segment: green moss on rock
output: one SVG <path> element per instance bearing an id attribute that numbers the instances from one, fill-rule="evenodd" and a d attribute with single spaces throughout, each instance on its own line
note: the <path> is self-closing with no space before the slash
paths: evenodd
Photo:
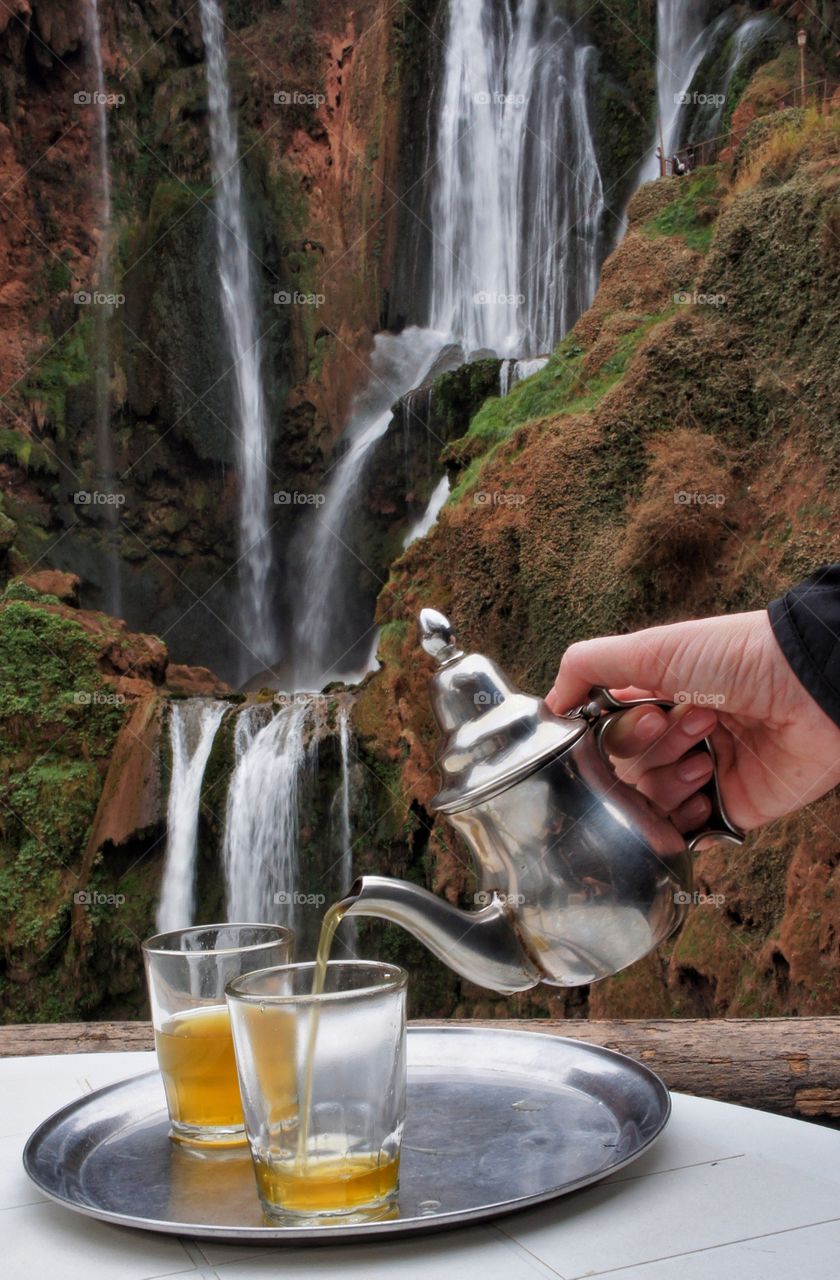
<path id="1" fill-rule="evenodd" d="M 714 223 L 722 193 L 719 177 L 714 168 L 698 169 L 692 174 L 668 181 L 670 199 L 666 205 L 643 225 L 644 232 L 650 236 L 664 235 L 680 237 L 692 248 L 705 253 L 711 244 L 714 233 Z"/>

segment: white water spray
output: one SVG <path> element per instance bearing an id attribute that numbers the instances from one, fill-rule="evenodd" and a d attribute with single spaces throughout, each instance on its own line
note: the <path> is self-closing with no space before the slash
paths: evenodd
<path id="1" fill-rule="evenodd" d="M 167 813 L 167 844 L 157 921 L 158 931 L 164 932 L 189 926 L 194 922 L 195 896 L 195 868 L 202 782 L 216 732 L 227 708 L 224 702 L 194 699 L 171 704 L 170 735 L 172 761 Z"/>
<path id="2" fill-rule="evenodd" d="M 229 784 L 223 852 L 228 920 L 274 921 L 294 927 L 295 906 L 294 897 L 298 882 L 298 834 L 300 778 L 306 762 L 305 727 L 307 704 L 296 702 L 275 712 L 265 724 L 265 710 L 259 706 L 247 708 L 238 714 L 234 739 L 236 764 Z"/>
<path id="3" fill-rule="evenodd" d="M 528 359 L 518 360 L 504 360 L 501 364 L 499 374 L 500 387 L 499 391 L 500 397 L 506 397 L 514 385 L 540 371 L 548 362 L 549 356 L 541 356 Z"/>
<path id="4" fill-rule="evenodd" d="M 429 313 L 431 326 L 454 333 L 468 352 L 485 348 L 500 356 L 527 356 L 554 346 L 592 300 L 597 283 L 601 226 L 604 210 L 603 188 L 586 106 L 592 47 L 582 45 L 563 17 L 550 14 L 538 0 L 451 0 L 446 37 L 436 153 L 438 181 L 433 198 L 432 282 Z"/>
<path id="5" fill-rule="evenodd" d="M 215 195 L 214 207 L 221 305 L 232 365 L 236 451 L 239 476 L 239 562 L 241 609 L 238 629 L 250 654 L 243 659 L 243 670 L 278 659 L 270 591 L 273 560 L 270 523 L 269 484 L 270 428 L 262 383 L 261 352 L 254 274 L 244 208 L 236 114 L 232 105 L 221 4 L 216 0 L 199 0 L 200 23 L 205 47 L 212 171 Z"/>
<path id="6" fill-rule="evenodd" d="M 403 542 L 403 549 L 407 549 L 413 542 L 426 535 L 434 525 L 450 494 L 450 483 L 448 475 L 444 475 L 436 486 L 431 495 L 425 511 L 407 533 Z"/>
<path id="7" fill-rule="evenodd" d="M 576 32 L 537 0 L 451 0 L 442 83 L 437 97 L 436 184 L 432 197 L 432 258 L 426 329 L 408 328 L 399 335 L 378 335 L 371 362 L 372 376 L 358 400 L 344 435 L 350 446 L 333 469 L 325 503 L 309 519 L 294 625 L 295 682 L 298 688 L 318 689 L 329 680 L 358 678 L 363 645 L 353 621 L 359 577 L 369 572 L 351 542 L 351 516 L 364 497 L 365 472 L 376 443 L 389 428 L 393 403 L 421 384 L 446 346 L 459 346 L 466 356 L 480 348 L 516 358 L 544 351 L 558 341 L 594 297 L 600 260 L 603 191 L 587 109 L 587 86 L 593 48 L 579 44 Z"/>
<path id="8" fill-rule="evenodd" d="M 340 628 L 343 595 L 354 572 L 365 568 L 346 541 L 346 525 L 355 503 L 360 500 L 361 483 L 372 448 L 390 426 L 394 402 L 423 381 L 445 341 L 446 335 L 430 330 L 411 328 L 398 335 L 378 334 L 370 362 L 371 378 L 357 400 L 347 431 L 348 447 L 334 467 L 323 507 L 312 518 L 299 588 L 300 602 L 295 624 L 295 679 L 297 688 L 317 690 L 330 680 L 346 679 L 358 669 L 357 635 L 348 647 Z"/>
<path id="9" fill-rule="evenodd" d="M 705 22 L 705 5 L 693 0 L 657 0 L 656 64 L 657 82 L 657 109 L 658 119 L 656 135 L 650 154 L 642 170 L 639 181 L 648 182 L 660 176 L 660 163 L 655 153 L 657 147 L 662 146 L 666 161 L 670 161 L 679 142 L 681 124 L 684 112 L 688 106 L 689 89 L 707 48 L 711 29 Z"/>

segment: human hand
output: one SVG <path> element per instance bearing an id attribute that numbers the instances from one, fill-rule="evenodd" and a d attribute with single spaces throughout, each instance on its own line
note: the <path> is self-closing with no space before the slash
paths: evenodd
<path id="1" fill-rule="evenodd" d="M 712 762 L 706 751 L 694 749 L 709 736 L 717 754 L 719 791 L 729 818 L 746 831 L 804 806 L 840 784 L 840 730 L 800 683 L 775 640 L 767 612 L 763 611 L 670 624 L 637 632 L 576 643 L 566 651 L 546 703 L 557 715 L 586 701 L 593 685 L 605 686 L 622 698 L 655 697 L 679 702 L 671 711 L 645 706 L 628 710 L 608 727 L 606 745 L 620 778 L 633 784 L 672 818 L 681 831 L 696 830 L 708 820 L 712 808 L 707 797 L 697 792 L 711 779 Z"/>

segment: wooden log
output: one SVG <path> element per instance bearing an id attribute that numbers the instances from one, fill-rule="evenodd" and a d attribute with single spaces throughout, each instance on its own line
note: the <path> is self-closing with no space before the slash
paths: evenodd
<path id="1" fill-rule="evenodd" d="M 614 1049 L 653 1068 L 672 1090 L 808 1119 L 840 1121 L 840 1017 L 806 1017 L 745 1020 L 526 1020 L 422 1022 L 416 1025 L 494 1026 L 570 1037 Z M 86 1023 L 12 1025 L 0 1028 L 0 1057 L 153 1049 L 152 1026 L 141 1022 L 96 1022 Z"/>
<path id="2" fill-rule="evenodd" d="M 790 1116 L 827 1121 L 840 1121 L 840 1017 L 804 1017 L 731 1020 L 678 1019 L 668 1020 L 628 1020 L 502 1021 L 490 1024 L 566 1036 L 616 1050 L 652 1068 L 673 1091 L 715 1099 Z"/>
<path id="3" fill-rule="evenodd" d="M 99 1052 L 141 1051 L 154 1049 L 154 1039 L 151 1022 L 124 1022 L 54 1023 L 8 1025 L 0 1028 L 0 1057 Z"/>

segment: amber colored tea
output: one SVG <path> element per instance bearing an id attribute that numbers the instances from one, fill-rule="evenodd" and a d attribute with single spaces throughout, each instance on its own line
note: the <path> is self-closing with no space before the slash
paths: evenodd
<path id="1" fill-rule="evenodd" d="M 249 1109 L 258 1112 L 257 1134 L 251 1133 L 252 1154 L 260 1198 L 270 1212 L 317 1216 L 367 1211 L 385 1215 L 398 1187 L 399 1155 L 374 1149 L 350 1154 L 352 1125 L 346 1132 L 322 1132 L 313 1117 L 314 1080 L 322 1012 L 318 997 L 325 991 L 328 960 L 336 930 L 350 903 L 343 899 L 328 910 L 323 921 L 316 960 L 312 970 L 311 1001 L 307 1009 L 305 992 L 300 992 L 304 1007 L 292 1003 L 284 1010 L 282 988 L 276 1005 L 268 994 L 264 1005 L 257 996 L 240 1004 L 232 993 L 238 1046 L 247 1057 L 242 1069 Z M 329 1077 L 323 1077 L 322 1088 L 329 1095 Z M 351 1117 L 342 1116 L 337 1123 L 340 1131 L 344 1120 L 351 1124 Z M 327 1107 L 327 1113 L 335 1120 L 335 1107 Z M 269 1134 L 267 1143 L 263 1137 L 264 1126 Z M 285 994 L 293 995 L 292 983 Z"/>
<path id="2" fill-rule="evenodd" d="M 224 1005 L 193 1008 L 171 1018 L 155 1035 L 158 1058 L 172 1120 L 183 1125 L 217 1128 L 240 1128 L 244 1124 L 228 1009 Z"/>
<path id="3" fill-rule="evenodd" d="M 255 1164 L 257 1180 L 261 1195 L 265 1200 L 288 1211 L 314 1214 L 350 1210 L 383 1201 L 394 1192 L 398 1183 L 399 1158 L 383 1164 L 375 1154 L 341 1159 L 309 1157 L 305 1162 L 296 1161 L 284 1164 L 266 1165 L 259 1161 Z"/>

